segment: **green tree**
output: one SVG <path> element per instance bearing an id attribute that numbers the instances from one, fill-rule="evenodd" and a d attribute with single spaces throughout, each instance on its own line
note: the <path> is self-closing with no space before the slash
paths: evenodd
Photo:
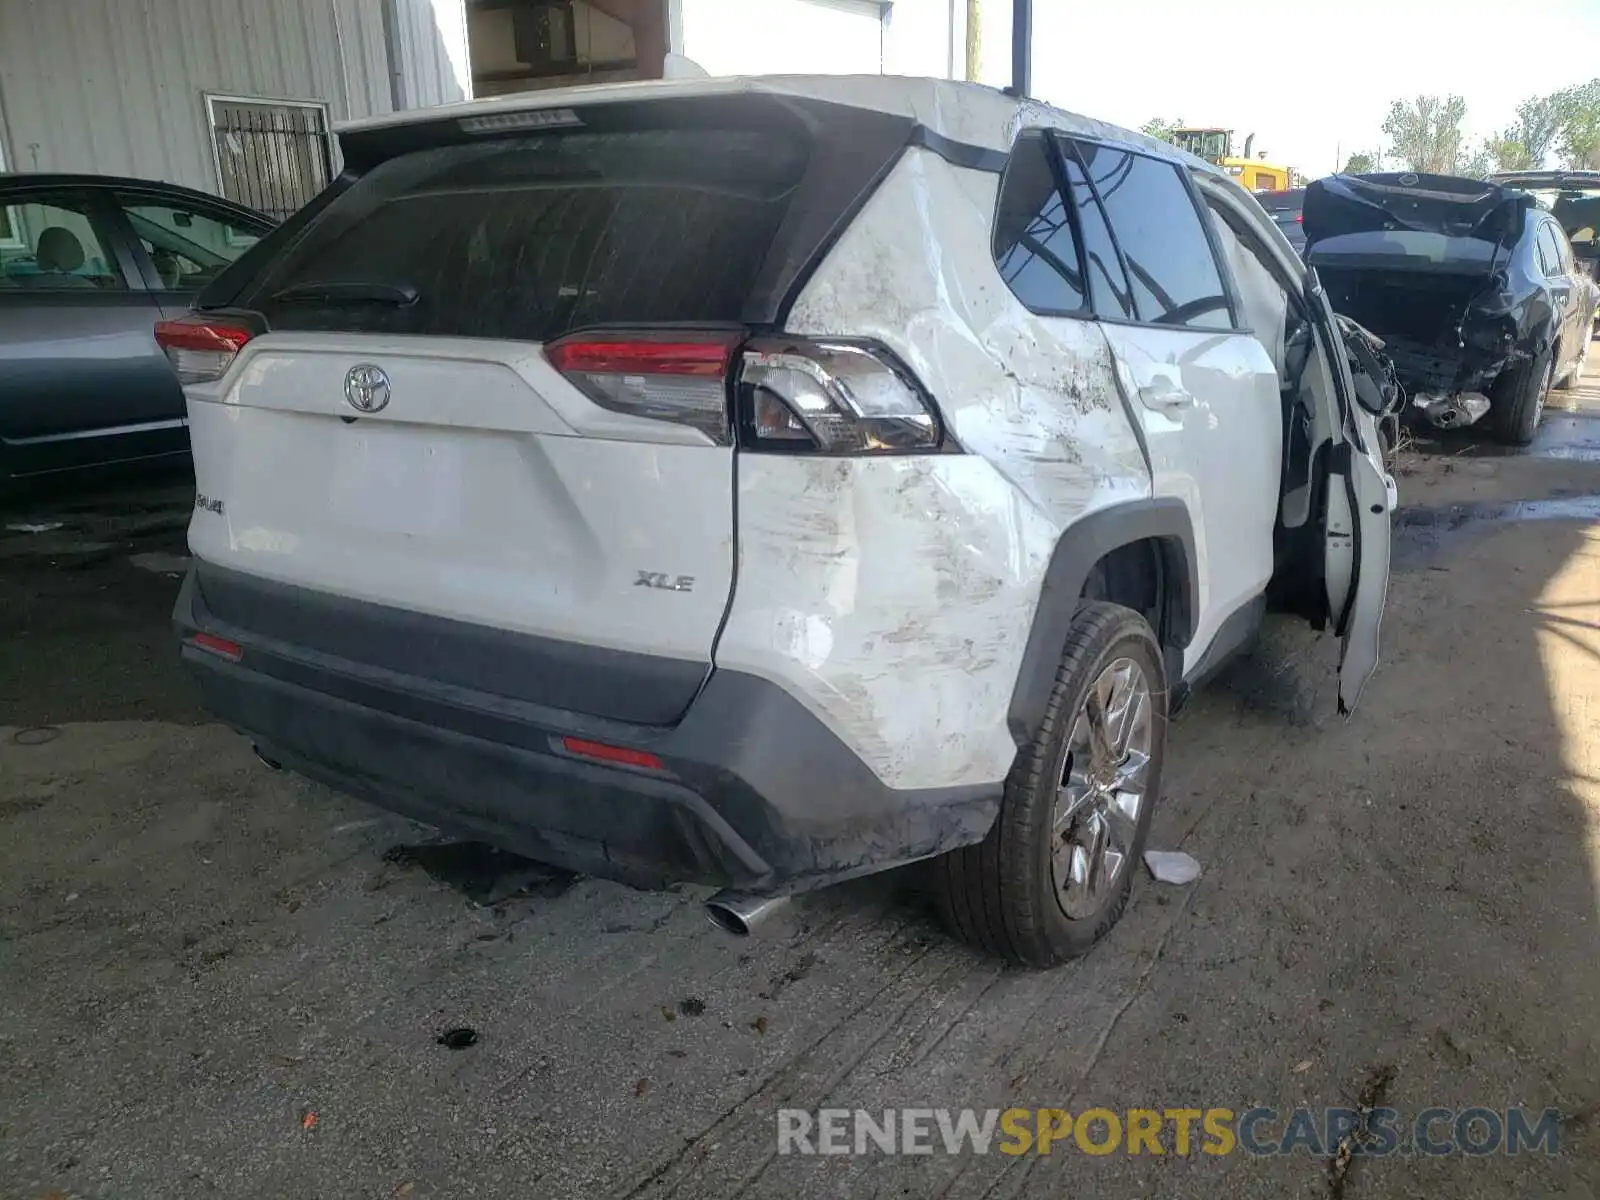
<path id="1" fill-rule="evenodd" d="M 1554 146 L 1561 131 L 1563 117 L 1562 106 L 1558 94 L 1532 98 L 1519 105 L 1516 111 L 1516 120 L 1503 136 L 1521 146 L 1527 166 L 1504 166 L 1506 170 L 1539 168 Z"/>
<path id="2" fill-rule="evenodd" d="M 1388 152 L 1410 171 L 1446 174 L 1454 173 L 1462 164 L 1463 138 L 1462 127 L 1466 110 L 1465 100 L 1456 94 L 1445 97 L 1421 95 L 1411 100 L 1394 100 L 1382 128 L 1390 140 Z"/>
<path id="3" fill-rule="evenodd" d="M 1583 109 L 1578 89 L 1567 89 L 1547 96 L 1529 98 L 1517 107 L 1515 120 L 1509 127 L 1488 137 L 1481 148 L 1492 171 L 1521 171 L 1541 168 L 1552 149 L 1556 148 L 1570 120 Z"/>
<path id="4" fill-rule="evenodd" d="M 1176 130 L 1184 127 L 1184 121 L 1180 118 L 1173 120 L 1164 120 L 1160 118 L 1153 118 L 1140 126 L 1140 132 L 1152 138 L 1171 143 Z"/>
<path id="5" fill-rule="evenodd" d="M 1349 155 L 1342 169 L 1343 174 L 1362 174 L 1374 172 L 1379 169 L 1379 156 L 1375 154 L 1366 152 L 1356 152 Z"/>
<path id="6" fill-rule="evenodd" d="M 1457 166 L 1456 173 L 1474 179 L 1484 179 L 1498 168 L 1498 160 L 1487 142 L 1477 148 Z"/>
<path id="7" fill-rule="evenodd" d="M 1560 115 L 1559 152 L 1565 168 L 1579 170 L 1600 170 L 1600 76 L 1587 83 L 1564 89 L 1551 97 Z"/>
<path id="8" fill-rule="evenodd" d="M 1515 129 L 1491 135 L 1486 139 L 1479 152 L 1489 171 L 1515 171 L 1536 169 L 1543 158 L 1535 156 L 1531 148 L 1517 136 Z"/>

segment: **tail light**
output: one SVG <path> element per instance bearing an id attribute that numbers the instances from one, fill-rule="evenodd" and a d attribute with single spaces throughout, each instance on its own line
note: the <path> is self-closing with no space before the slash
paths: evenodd
<path id="1" fill-rule="evenodd" d="M 719 445 L 731 444 L 732 433 L 728 413 L 728 382 L 735 351 L 744 335 L 736 333 L 698 334 L 623 333 L 602 335 L 575 335 L 546 345 L 545 356 L 569 381 L 598 405 L 614 412 L 691 426 Z"/>
<path id="2" fill-rule="evenodd" d="M 871 344 L 773 338 L 753 340 L 743 348 L 737 391 L 742 441 L 746 448 L 777 452 L 846 455 L 933 452 L 945 447 L 946 440 L 933 403 L 910 373 L 885 349 Z"/>
<path id="3" fill-rule="evenodd" d="M 601 335 L 572 335 L 545 347 L 546 358 L 585 395 L 607 410 L 694 427 L 718 445 L 731 445 L 736 427 L 742 449 L 772 452 L 839 455 L 935 452 L 948 445 L 934 405 L 912 375 L 885 349 L 876 344 L 774 337 L 745 340 L 744 334 L 614 333 Z M 736 421 L 730 422 L 728 408 L 730 385 L 736 402 Z"/>
<path id="4" fill-rule="evenodd" d="M 197 649 L 205 651 L 235 663 L 241 662 L 243 655 L 243 648 L 237 643 L 203 631 L 198 631 L 189 636 L 188 643 Z"/>
<path id="5" fill-rule="evenodd" d="M 174 320 L 156 322 L 155 338 L 166 354 L 181 384 L 208 382 L 221 378 L 226 372 L 239 351 L 254 335 L 254 331 L 244 326 L 194 315 Z"/>
<path id="6" fill-rule="evenodd" d="M 602 762 L 648 770 L 662 771 L 666 769 L 660 757 L 650 752 L 567 736 L 560 739 L 560 748 L 569 754 Z"/>

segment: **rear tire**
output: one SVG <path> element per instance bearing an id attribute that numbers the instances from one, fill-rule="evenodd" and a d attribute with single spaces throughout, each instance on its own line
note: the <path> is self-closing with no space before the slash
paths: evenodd
<path id="1" fill-rule="evenodd" d="M 1546 395 L 1553 380 L 1554 346 L 1542 353 L 1503 371 L 1496 381 L 1492 391 L 1490 416 L 1493 434 L 1502 442 L 1514 445 L 1527 445 L 1532 441 L 1542 415 Z"/>
<path id="2" fill-rule="evenodd" d="M 1040 728 L 1034 740 L 1021 750 L 1006 785 L 999 816 L 983 843 L 949 853 L 933 863 L 942 914 L 958 937 L 996 956 L 1031 967 L 1049 967 L 1085 953 L 1110 931 L 1124 912 L 1159 793 L 1168 715 L 1168 691 L 1160 648 L 1146 619 L 1130 609 L 1100 600 L 1080 603 Z M 1094 870 L 1095 846 L 1099 846 L 1100 872 Z"/>

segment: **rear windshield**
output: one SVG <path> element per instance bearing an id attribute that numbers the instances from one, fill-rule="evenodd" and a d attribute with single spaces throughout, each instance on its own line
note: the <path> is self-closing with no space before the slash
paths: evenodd
<path id="1" fill-rule="evenodd" d="M 378 164 L 332 203 L 289 254 L 266 273 L 244 303 L 263 314 L 274 329 L 464 336 L 546 341 L 574 328 L 612 324 L 737 321 L 808 163 L 805 145 L 766 130 L 673 128 L 631 131 L 554 133 L 420 150 Z"/>

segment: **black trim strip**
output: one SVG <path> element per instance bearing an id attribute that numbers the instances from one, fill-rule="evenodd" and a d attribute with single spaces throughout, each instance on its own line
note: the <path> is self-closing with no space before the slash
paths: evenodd
<path id="1" fill-rule="evenodd" d="M 776 683 L 727 670 L 714 672 L 684 718 L 673 728 L 626 726 L 532 703 L 468 692 L 441 679 L 401 675 L 380 665 L 354 665 L 309 648 L 236 633 L 207 610 L 193 566 L 175 605 L 174 622 L 181 639 L 202 628 L 242 642 L 244 655 L 237 664 L 187 644 L 181 657 L 202 685 L 207 708 L 260 744 L 267 757 L 392 809 L 577 871 L 652 886 L 677 880 L 801 891 L 983 841 L 998 812 L 1003 781 L 938 788 L 890 788 L 831 728 Z M 551 743 L 563 733 L 657 753 L 665 770 L 641 771 L 564 756 Z M 419 643 L 454 637 L 451 623 L 413 613 Z"/>
<path id="2" fill-rule="evenodd" d="M 676 722 L 694 699 L 710 670 L 709 662 L 664 658 L 509 631 L 346 598 L 246 575 L 198 561 L 194 565 L 195 623 L 247 643 L 260 639 L 297 648 L 354 668 L 379 667 L 393 679 L 421 680 L 490 698 L 537 704 L 633 725 L 666 726 Z"/>
<path id="3" fill-rule="evenodd" d="M 929 150 L 954 166 L 997 174 L 1003 174 L 1010 157 L 1007 152 L 961 142 L 937 133 L 922 125 L 918 125 L 913 129 L 908 145 Z"/>
<path id="4" fill-rule="evenodd" d="M 1182 500 L 1160 496 L 1094 511 L 1069 526 L 1060 536 L 1045 575 L 1008 712 L 1008 728 L 1019 746 L 1028 745 L 1042 723 L 1067 639 L 1076 616 L 1086 580 L 1095 565 L 1111 551 L 1140 541 L 1154 541 L 1160 554 L 1166 586 L 1161 635 L 1163 650 L 1183 651 L 1192 640 L 1196 623 L 1199 586 L 1192 520 Z"/>

